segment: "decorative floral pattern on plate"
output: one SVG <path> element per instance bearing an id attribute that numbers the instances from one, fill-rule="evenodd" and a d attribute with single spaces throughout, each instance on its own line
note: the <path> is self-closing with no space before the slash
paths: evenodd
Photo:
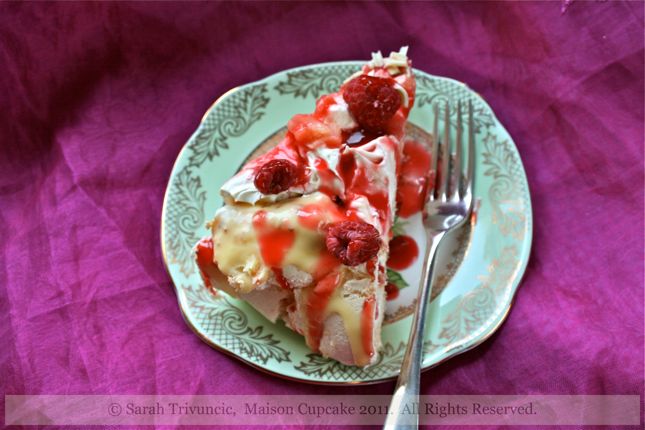
<path id="1" fill-rule="evenodd" d="M 199 166 L 204 162 L 220 155 L 220 151 L 229 148 L 228 143 L 229 138 L 240 137 L 255 123 L 263 117 L 269 100 L 266 96 L 267 89 L 265 83 L 248 87 L 233 94 L 215 108 L 208 112 L 200 126 L 189 142 L 188 145 L 192 153 L 189 158 L 189 166 Z"/>
<path id="2" fill-rule="evenodd" d="M 280 80 L 274 88 L 279 94 L 284 95 L 292 94 L 295 97 L 309 98 L 316 98 L 323 94 L 337 91 L 340 86 L 346 78 L 356 72 L 361 68 L 357 65 L 345 64 L 334 64 L 327 66 L 322 66 L 315 68 L 304 68 L 286 73 L 286 80 Z"/>
<path id="3" fill-rule="evenodd" d="M 206 192 L 202 187 L 201 178 L 197 176 L 192 176 L 189 168 L 185 168 L 176 175 L 174 185 L 167 198 L 173 203 L 167 206 L 166 218 L 164 224 L 164 236 L 168 238 L 167 249 L 171 250 L 169 256 L 171 264 L 176 264 L 181 272 L 186 276 L 193 274 L 196 270 L 190 251 L 193 245 L 198 239 L 195 232 L 207 221 L 204 207 L 206 199 Z"/>
<path id="4" fill-rule="evenodd" d="M 444 78 L 427 76 L 417 76 L 417 98 L 416 102 L 418 107 L 422 107 L 431 106 L 437 104 L 439 112 L 441 118 L 443 118 L 445 109 L 446 102 L 455 107 L 458 101 L 465 102 L 472 99 L 475 113 L 475 127 L 477 134 L 485 129 L 490 128 L 495 126 L 494 116 L 485 102 L 480 97 L 473 97 L 474 93 L 465 85 L 452 80 L 448 80 Z M 456 127 L 457 115 L 457 109 L 451 109 L 450 114 L 452 125 Z"/>

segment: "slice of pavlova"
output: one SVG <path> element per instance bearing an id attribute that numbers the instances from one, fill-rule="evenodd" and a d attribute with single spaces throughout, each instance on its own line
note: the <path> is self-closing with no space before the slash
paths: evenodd
<path id="1" fill-rule="evenodd" d="M 381 328 L 385 307 L 386 264 L 396 203 L 397 175 L 400 164 L 404 127 L 415 96 L 415 81 L 405 47 L 385 58 L 379 53 L 341 86 L 340 91 L 320 97 L 313 113 L 296 115 L 289 121 L 285 138 L 269 152 L 249 162 L 220 188 L 225 202 L 208 225 L 213 234 L 196 245 L 196 260 L 207 287 L 213 291 L 220 290 L 246 301 L 272 322 L 282 318 L 288 327 L 304 336 L 309 348 L 348 365 L 367 366 L 376 362 L 381 344 Z"/>

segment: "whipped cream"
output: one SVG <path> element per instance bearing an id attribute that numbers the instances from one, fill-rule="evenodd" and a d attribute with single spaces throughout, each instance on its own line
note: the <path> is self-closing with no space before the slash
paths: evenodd
<path id="1" fill-rule="evenodd" d="M 328 121 L 338 124 L 342 130 L 350 130 L 356 128 L 358 125 L 349 111 L 348 106 L 341 94 L 337 94 L 334 98 L 335 104 L 331 105 L 328 109 L 327 118 Z"/>

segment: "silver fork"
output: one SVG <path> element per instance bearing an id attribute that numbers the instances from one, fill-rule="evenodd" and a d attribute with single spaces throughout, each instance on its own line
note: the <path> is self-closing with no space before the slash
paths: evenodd
<path id="1" fill-rule="evenodd" d="M 434 116 L 431 181 L 425 208 L 424 227 L 427 238 L 427 246 L 414 316 L 407 346 L 396 387 L 385 423 L 384 428 L 388 430 L 418 428 L 419 419 L 418 410 L 414 405 L 419 403 L 420 368 L 423 355 L 423 341 L 427 308 L 432 289 L 432 282 L 437 250 L 446 233 L 462 225 L 469 217 L 473 208 L 474 148 L 474 123 L 472 102 L 468 101 L 468 133 L 466 175 L 462 175 L 462 137 L 464 130 L 462 116 L 462 104 L 458 101 L 457 110 L 457 124 L 452 167 L 450 160 L 451 156 L 450 107 L 446 102 L 443 139 L 439 139 L 439 114 L 438 105 L 434 104 Z M 441 165 L 438 171 L 438 158 L 441 158 Z"/>

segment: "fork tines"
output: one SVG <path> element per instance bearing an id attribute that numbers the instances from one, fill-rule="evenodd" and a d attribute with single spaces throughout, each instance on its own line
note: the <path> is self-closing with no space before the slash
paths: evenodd
<path id="1" fill-rule="evenodd" d="M 440 135 L 440 108 L 439 103 L 434 103 L 434 113 L 433 136 L 431 170 L 431 179 L 428 196 L 430 200 L 446 201 L 463 199 L 472 192 L 472 188 L 474 165 L 474 125 L 472 100 L 468 100 L 467 105 L 468 120 L 467 131 L 468 140 L 466 153 L 467 159 L 464 174 L 463 147 L 464 124 L 463 117 L 464 104 L 460 99 L 457 103 L 454 148 L 451 148 L 451 109 L 450 104 L 447 100 L 444 105 L 443 116 L 443 135 Z"/>

